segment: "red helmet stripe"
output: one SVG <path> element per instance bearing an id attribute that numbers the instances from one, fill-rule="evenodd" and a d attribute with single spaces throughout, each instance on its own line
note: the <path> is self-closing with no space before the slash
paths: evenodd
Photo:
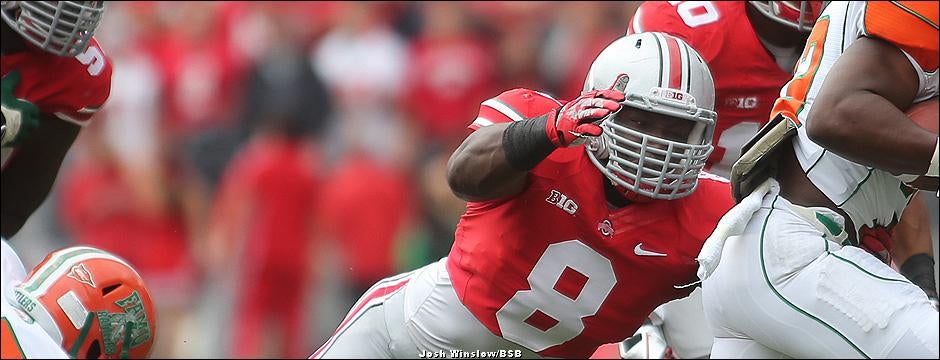
<path id="1" fill-rule="evenodd" d="M 665 36 L 669 54 L 669 73 L 670 75 L 668 87 L 672 89 L 681 89 L 682 67 L 681 55 L 678 42 L 676 38 L 671 36 Z"/>

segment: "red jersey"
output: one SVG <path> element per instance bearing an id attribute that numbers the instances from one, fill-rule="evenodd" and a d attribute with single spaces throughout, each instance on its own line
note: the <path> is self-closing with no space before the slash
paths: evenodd
<path id="1" fill-rule="evenodd" d="M 426 135 L 439 142 L 448 143 L 460 138 L 466 119 L 473 115 L 479 102 L 487 98 L 493 89 L 494 72 L 490 62 L 490 55 L 482 43 L 471 37 L 459 37 L 443 39 L 418 38 L 411 47 L 411 70 L 407 79 L 404 101 L 404 106 Z"/>
<path id="2" fill-rule="evenodd" d="M 245 259 L 251 261 L 243 267 L 256 280 L 264 279 L 266 274 L 276 274 L 284 278 L 302 275 L 309 259 L 307 257 L 311 231 L 309 225 L 315 217 L 315 205 L 320 194 L 321 181 L 318 175 L 318 158 L 306 145 L 274 137 L 269 137 L 251 142 L 232 162 L 222 180 L 221 194 L 217 206 L 224 207 L 239 199 L 249 202 L 251 210 L 245 232 Z"/>
<path id="3" fill-rule="evenodd" d="M 27 50 L 0 57 L 3 77 L 13 71 L 20 71 L 22 80 L 13 93 L 17 96 L 35 104 L 42 114 L 53 114 L 59 118 L 83 126 L 105 102 L 110 94 L 112 67 L 111 62 L 95 39 L 93 38 L 85 52 L 74 57 L 60 57 L 43 51 L 28 44 Z"/>
<path id="4" fill-rule="evenodd" d="M 583 146 L 556 150 L 529 173 L 529 184 L 523 192 L 511 198 L 480 202 L 470 202 L 458 225 L 454 245 L 448 257 L 447 269 L 459 299 L 490 331 L 548 357 L 587 358 L 602 344 L 618 342 L 630 336 L 656 307 L 671 300 L 687 296 L 693 288 L 676 288 L 696 281 L 697 254 L 719 219 L 733 204 L 728 181 L 706 174 L 702 174 L 698 189 L 690 196 L 678 200 L 635 203 L 615 210 L 608 207 L 603 183 L 608 179 L 591 163 Z M 541 93 L 521 89 L 507 92 L 485 102 L 471 130 L 492 123 L 507 122 L 518 116 L 528 118 L 547 112 L 559 104 Z"/>
<path id="5" fill-rule="evenodd" d="M 708 159 L 708 170 L 724 176 L 729 176 L 731 166 L 740 155 L 741 148 L 769 119 L 770 112 L 782 86 L 791 78 L 790 73 L 780 68 L 772 54 L 762 44 L 747 16 L 745 2 L 671 1 L 667 2 L 644 2 L 638 9 L 630 23 L 628 34 L 643 32 L 664 32 L 681 38 L 697 50 L 707 63 L 713 75 L 716 91 L 716 111 L 719 115 L 713 141 L 715 149 Z"/>
<path id="6" fill-rule="evenodd" d="M 336 238 L 340 244 L 344 259 L 343 263 L 349 266 L 348 278 L 360 285 L 372 283 L 396 271 L 395 250 L 399 239 L 411 219 L 416 201 L 413 182 L 409 181 L 406 173 L 391 167 L 385 167 L 364 156 L 354 155 L 345 160 L 324 185 L 320 211 L 324 230 Z"/>

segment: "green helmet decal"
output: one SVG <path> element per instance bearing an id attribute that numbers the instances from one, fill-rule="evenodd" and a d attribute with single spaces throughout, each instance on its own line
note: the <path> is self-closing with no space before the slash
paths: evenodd
<path id="1" fill-rule="evenodd" d="M 124 350 L 137 347 L 151 339 L 152 333 L 148 317 L 138 292 L 134 291 L 131 295 L 114 303 L 124 309 L 125 313 L 112 313 L 105 311 L 98 311 L 97 315 L 99 318 L 104 344 L 104 352 L 109 355 L 115 353 L 118 341 L 125 340 L 124 346 Z"/>

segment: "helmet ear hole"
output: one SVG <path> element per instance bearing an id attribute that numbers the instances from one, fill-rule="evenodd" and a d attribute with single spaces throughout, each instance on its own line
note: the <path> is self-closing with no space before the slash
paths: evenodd
<path id="1" fill-rule="evenodd" d="M 88 351 L 86 354 L 88 359 L 95 359 L 100 358 L 101 354 L 101 348 L 99 340 L 95 339 L 89 347 Z"/>
<path id="2" fill-rule="evenodd" d="M 103 288 L 102 291 L 102 296 L 106 296 L 110 293 L 117 289 L 120 285 L 119 284 L 115 284 Z"/>

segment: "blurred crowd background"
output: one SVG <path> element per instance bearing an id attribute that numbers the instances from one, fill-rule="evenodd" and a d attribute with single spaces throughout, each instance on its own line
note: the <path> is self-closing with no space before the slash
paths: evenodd
<path id="1" fill-rule="evenodd" d="M 541 89 L 564 99 L 577 96 L 592 59 L 624 30 L 639 2 L 110 2 L 96 37 L 114 65 L 111 98 L 73 146 L 48 200 L 13 240 L 27 264 L 36 264 L 49 250 L 75 243 L 100 247 L 124 257 L 141 272 L 158 306 L 156 357 L 306 357 L 328 338 L 359 295 L 379 279 L 426 264 L 447 254 L 464 203 L 450 193 L 444 174 L 448 157 L 466 135 L 482 100 L 514 87 Z"/>
<path id="2" fill-rule="evenodd" d="M 379 279 L 429 263 L 447 254 L 464 203 L 450 193 L 445 177 L 446 161 L 465 135 L 481 101 L 514 87 L 536 88 L 564 99 L 576 98 L 592 60 L 609 42 L 622 35 L 639 2 L 110 2 L 96 37 L 114 65 L 111 99 L 80 136 L 64 164 L 51 196 L 13 240 L 27 264 L 35 264 L 49 251 L 71 244 L 86 244 L 109 250 L 127 259 L 141 272 L 157 304 L 158 334 L 154 357 L 306 357 L 327 339 L 358 296 Z"/>

